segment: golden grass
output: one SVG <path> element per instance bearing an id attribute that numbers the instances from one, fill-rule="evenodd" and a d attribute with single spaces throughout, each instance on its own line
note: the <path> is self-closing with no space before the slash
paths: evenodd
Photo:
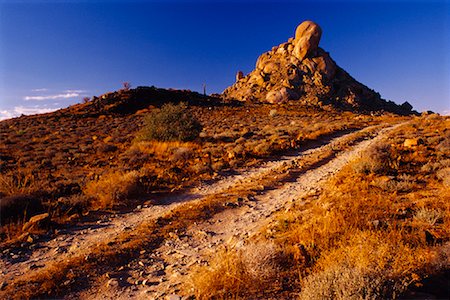
<path id="1" fill-rule="evenodd" d="M 230 247 L 225 247 L 216 252 L 209 263 L 208 267 L 200 266 L 193 269 L 186 284 L 186 288 L 194 291 L 196 299 L 227 298 L 237 298 L 241 296 L 256 293 L 261 290 L 269 291 L 280 289 L 280 275 L 285 267 L 289 264 L 292 264 L 292 256 L 286 256 L 279 246 L 272 243 L 253 243 L 240 248 Z"/>
<path id="2" fill-rule="evenodd" d="M 275 237 L 280 244 L 300 245 L 306 249 L 310 262 L 302 271 L 301 299 L 329 299 L 396 298 L 410 285 L 429 275 L 437 273 L 442 269 L 450 268 L 450 254 L 445 243 L 450 237 L 450 191 L 437 176 L 421 173 L 420 169 L 425 163 L 447 154 L 438 152 L 436 143 L 431 142 L 424 146 L 406 150 L 402 141 L 412 133 L 417 134 L 419 127 L 422 135 L 429 134 L 429 141 L 433 141 L 433 135 L 438 135 L 445 131 L 444 122 L 427 122 L 418 118 L 412 125 L 404 126 L 395 133 L 391 133 L 389 160 L 398 162 L 387 167 L 376 165 L 364 172 L 360 172 L 352 165 L 345 167 L 328 185 L 319 199 L 314 199 L 307 205 L 293 212 L 280 214 L 277 221 L 274 225 Z M 415 184 L 406 189 L 386 189 L 380 187 L 379 181 L 399 181 L 411 177 Z M 376 164 L 385 162 L 369 161 L 374 157 L 366 154 L 361 160 Z M 389 172 L 395 177 L 386 177 L 383 172 Z M 404 137 L 398 138 L 400 132 Z"/>
<path id="3" fill-rule="evenodd" d="M 94 199 L 92 206 L 95 208 L 112 208 L 117 205 L 122 204 L 139 193 L 139 172 L 135 171 L 125 172 L 116 171 L 116 172 L 109 173 L 102 176 L 97 180 L 88 182 L 83 192 L 85 195 Z"/>
<path id="4" fill-rule="evenodd" d="M 169 142 L 151 141 L 140 141 L 135 143 L 130 147 L 130 151 L 136 149 L 143 153 L 153 155 L 157 158 L 161 159 L 165 159 L 169 158 L 179 149 L 193 149 L 197 150 L 199 147 L 199 145 L 192 142 L 168 141 Z"/>

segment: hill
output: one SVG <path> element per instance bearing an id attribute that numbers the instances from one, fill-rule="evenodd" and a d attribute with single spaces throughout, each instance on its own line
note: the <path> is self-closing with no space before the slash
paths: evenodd
<path id="1" fill-rule="evenodd" d="M 328 52 L 318 46 L 323 32 L 319 25 L 311 21 L 305 21 L 297 27 L 294 38 L 290 38 L 287 42 L 274 47 L 269 51 L 261 55 L 257 60 L 255 69 L 245 76 L 240 70 L 236 76 L 236 83 L 228 88 L 223 93 L 225 98 L 243 101 L 256 101 L 272 103 L 279 103 L 291 100 L 297 100 L 299 105 L 310 106 L 324 106 L 328 105 L 343 109 L 362 112 L 383 111 L 393 112 L 399 114 L 412 114 L 412 106 L 407 102 L 399 105 L 381 98 L 380 94 L 370 89 L 353 78 L 344 70 L 337 65 Z"/>

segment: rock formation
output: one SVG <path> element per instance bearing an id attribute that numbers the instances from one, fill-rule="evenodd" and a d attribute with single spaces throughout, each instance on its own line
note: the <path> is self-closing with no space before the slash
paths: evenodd
<path id="1" fill-rule="evenodd" d="M 410 114 L 412 108 L 408 102 L 400 106 L 392 102 L 383 100 L 378 93 L 370 89 L 357 81 L 335 63 L 328 53 L 319 47 L 322 30 L 319 25 L 311 21 L 305 21 L 298 26 L 295 33 L 295 38 L 290 38 L 287 42 L 274 47 L 268 52 L 262 54 L 257 60 L 255 69 L 246 76 L 238 72 L 235 84 L 227 88 L 223 93 L 224 99 L 234 99 L 242 101 L 256 101 L 272 103 L 281 103 L 291 100 L 296 100 L 305 105 L 323 106 L 330 105 L 344 109 L 348 109 L 360 111 L 389 111 L 402 114 Z"/>

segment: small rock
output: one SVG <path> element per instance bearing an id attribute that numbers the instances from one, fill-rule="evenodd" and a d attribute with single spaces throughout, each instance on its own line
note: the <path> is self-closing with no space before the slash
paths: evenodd
<path id="1" fill-rule="evenodd" d="M 423 140 L 419 138 L 414 138 L 412 139 L 405 139 L 404 143 L 404 147 L 409 148 L 422 144 L 423 144 Z"/>
<path id="2" fill-rule="evenodd" d="M 269 112 L 269 116 L 272 117 L 276 116 L 277 114 L 277 110 L 275 109 L 271 109 Z"/>
<path id="3" fill-rule="evenodd" d="M 109 287 L 117 287 L 119 286 L 119 282 L 116 278 L 112 278 L 113 279 L 109 279 L 107 282 L 106 286 Z"/>
<path id="4" fill-rule="evenodd" d="M 236 75 L 236 81 L 238 81 L 242 79 L 243 77 L 244 79 L 244 73 L 242 71 L 238 71 Z"/>
<path id="5" fill-rule="evenodd" d="M 0 284 L 0 290 L 3 290 L 7 285 L 8 284 L 4 281 L 3 280 Z"/>
<path id="6" fill-rule="evenodd" d="M 47 226 L 48 225 L 50 221 L 50 217 L 48 213 L 44 213 L 32 217 L 28 222 L 24 224 L 22 230 L 25 231 L 33 229 L 43 228 Z"/>
<path id="7" fill-rule="evenodd" d="M 170 294 L 172 295 L 169 295 L 165 298 L 168 300 L 181 300 L 181 297 L 175 294 Z"/>

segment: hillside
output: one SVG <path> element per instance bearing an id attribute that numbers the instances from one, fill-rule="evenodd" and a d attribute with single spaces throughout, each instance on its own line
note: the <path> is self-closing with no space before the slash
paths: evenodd
<path id="1" fill-rule="evenodd" d="M 237 82 L 221 95 L 209 96 L 185 90 L 169 90 L 152 87 L 126 88 L 94 97 L 85 102 L 48 114 L 21 117 L 0 122 L 0 299 L 62 298 L 67 299 L 201 299 L 241 298 L 248 299 L 377 299 L 446 298 L 449 292 L 450 248 L 450 118 L 434 114 L 416 114 L 408 104 L 400 106 L 386 100 L 352 78 L 318 47 L 321 31 L 317 24 L 307 22 L 300 25 L 295 38 L 258 58 L 258 67 L 247 76 L 239 75 Z"/>

